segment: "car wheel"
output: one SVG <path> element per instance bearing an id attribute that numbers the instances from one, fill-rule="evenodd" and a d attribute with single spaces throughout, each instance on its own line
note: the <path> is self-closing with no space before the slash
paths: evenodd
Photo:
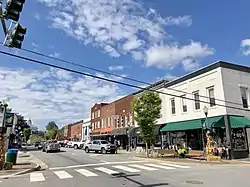
<path id="1" fill-rule="evenodd" d="M 95 153 L 98 153 L 100 151 L 95 151 Z"/>
<path id="2" fill-rule="evenodd" d="M 86 154 L 87 153 L 89 153 L 89 148 L 87 146 L 85 149 Z"/>
<path id="3" fill-rule="evenodd" d="M 44 148 L 43 150 L 42 148 L 42 152 L 45 152 Z"/>
<path id="4" fill-rule="evenodd" d="M 101 151 L 102 154 L 106 154 L 106 152 L 105 148 L 102 148 Z"/>
<path id="5" fill-rule="evenodd" d="M 74 145 L 74 149 L 78 149 L 78 146 L 76 145 Z"/>
<path id="6" fill-rule="evenodd" d="M 49 153 L 48 149 L 47 151 L 46 149 L 46 153 Z"/>
<path id="7" fill-rule="evenodd" d="M 111 154 L 115 154 L 115 150 L 111 150 L 110 152 Z"/>

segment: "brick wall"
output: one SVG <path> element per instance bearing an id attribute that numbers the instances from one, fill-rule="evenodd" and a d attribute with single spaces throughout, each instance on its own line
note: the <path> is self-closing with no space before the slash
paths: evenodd
<path id="1" fill-rule="evenodd" d="M 73 124 L 70 125 L 70 131 L 71 139 L 73 139 L 80 140 L 82 136 L 82 127 L 83 121 L 78 121 L 80 122 L 77 122 Z"/>

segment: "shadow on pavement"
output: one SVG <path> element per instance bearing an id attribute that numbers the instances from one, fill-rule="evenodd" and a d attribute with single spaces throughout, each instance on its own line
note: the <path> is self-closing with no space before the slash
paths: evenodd
<path id="1" fill-rule="evenodd" d="M 116 174 L 111 175 L 117 178 L 123 178 L 140 186 L 137 187 L 152 187 L 163 186 L 167 186 L 170 184 L 168 183 L 162 183 L 148 184 L 144 184 L 131 178 L 128 177 L 140 176 L 140 174 L 134 174 L 128 175 L 125 173 L 121 173 L 123 172 Z"/>

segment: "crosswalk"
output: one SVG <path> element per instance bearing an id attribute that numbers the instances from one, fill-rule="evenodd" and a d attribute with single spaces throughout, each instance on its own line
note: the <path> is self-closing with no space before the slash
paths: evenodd
<path id="1" fill-rule="evenodd" d="M 112 175 L 123 173 L 138 173 L 146 171 L 152 171 L 163 170 L 190 169 L 191 167 L 186 165 L 182 165 L 167 163 L 139 163 L 141 164 L 136 164 L 118 165 L 114 165 L 99 167 L 92 167 L 94 168 L 86 167 L 78 169 L 74 169 L 74 171 L 84 177 L 89 177 L 89 178 L 93 177 L 97 177 L 101 175 L 103 172 L 103 174 Z M 55 176 L 60 179 L 71 179 L 75 177 L 73 173 L 75 172 L 71 171 L 59 170 L 55 170 L 51 172 L 55 173 L 52 175 Z M 45 177 L 43 172 L 36 172 L 30 174 L 30 182 L 41 182 L 45 181 L 47 177 L 46 176 Z"/>

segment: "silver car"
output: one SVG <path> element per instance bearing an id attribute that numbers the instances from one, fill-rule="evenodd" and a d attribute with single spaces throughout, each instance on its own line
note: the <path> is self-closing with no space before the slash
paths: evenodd
<path id="1" fill-rule="evenodd" d="M 44 145 L 42 151 L 47 153 L 50 152 L 60 152 L 60 145 L 57 141 L 53 140 L 49 140 L 51 141 L 47 141 Z"/>

